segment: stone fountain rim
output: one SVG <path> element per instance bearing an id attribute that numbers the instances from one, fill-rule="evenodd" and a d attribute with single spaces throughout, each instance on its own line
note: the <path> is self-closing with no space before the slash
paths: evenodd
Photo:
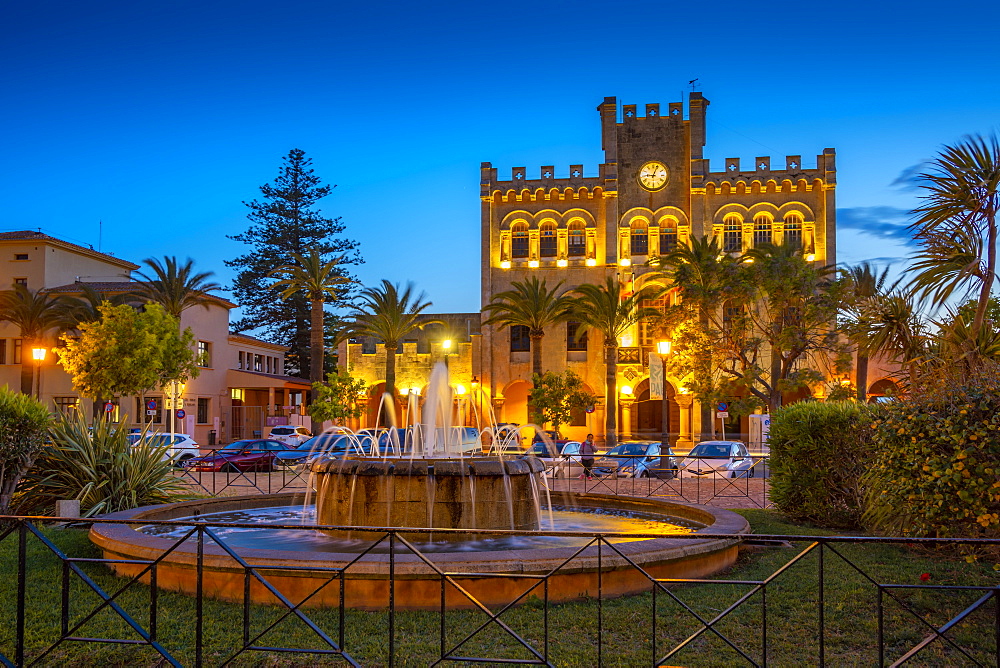
<path id="1" fill-rule="evenodd" d="M 646 509 L 700 522 L 711 519 L 711 524 L 693 533 L 708 533 L 704 539 L 680 538 L 661 538 L 615 544 L 615 548 L 637 564 L 684 559 L 725 549 L 740 542 L 738 538 L 717 538 L 710 534 L 733 535 L 750 534 L 750 528 L 746 518 L 728 510 L 656 499 L 590 494 L 577 494 L 573 497 L 583 505 L 630 506 L 634 509 Z M 479 572 L 537 572 L 556 567 L 572 557 L 572 565 L 562 566 L 561 571 L 591 570 L 598 565 L 598 550 L 593 545 L 574 557 L 580 547 L 535 548 L 489 552 L 449 552 L 424 554 L 426 559 L 447 570 Z M 300 503 L 304 495 L 296 492 L 266 495 L 253 495 L 194 500 L 149 506 L 103 515 L 98 519 L 137 520 L 174 519 L 192 515 L 195 508 L 211 507 L 204 514 Z M 357 560 L 350 568 L 353 574 L 384 573 L 389 560 L 389 554 L 370 554 L 359 559 L 357 553 L 320 552 L 241 548 L 237 551 L 242 559 L 252 565 L 279 569 L 292 563 L 312 565 L 345 563 Z M 91 526 L 90 539 L 100 548 L 127 558 L 155 559 L 174 546 L 177 541 L 141 533 L 129 524 L 96 523 Z M 426 576 L 428 568 L 419 556 L 411 554 L 395 554 L 396 572 L 402 576 L 408 572 Z M 220 548 L 207 541 L 204 546 L 206 566 L 210 560 L 215 568 L 242 569 Z M 170 556 L 172 562 L 196 565 L 196 547 L 176 546 Z M 625 561 L 605 546 L 600 557 L 605 564 Z"/>

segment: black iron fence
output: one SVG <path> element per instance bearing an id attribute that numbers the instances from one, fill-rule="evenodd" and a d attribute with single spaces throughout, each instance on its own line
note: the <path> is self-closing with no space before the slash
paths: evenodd
<path id="1" fill-rule="evenodd" d="M 929 540 L 781 535 L 720 536 L 748 542 L 735 578 L 658 578 L 630 559 L 615 539 L 642 535 L 574 534 L 585 539 L 574 555 L 597 554 L 596 586 L 587 600 L 555 604 L 549 599 L 549 580 L 575 568 L 573 557 L 529 574 L 517 564 L 499 576 L 511 582 L 509 601 L 486 606 L 467 587 L 480 573 L 445 571 L 398 529 L 372 528 L 366 547 L 349 563 L 276 566 L 255 564 L 220 533 L 259 525 L 164 522 L 180 530 L 171 546 L 134 559 L 100 553 L 79 530 L 51 528 L 52 518 L 0 517 L 0 568 L 6 580 L 0 591 L 0 665 L 313 665 L 325 657 L 347 665 L 565 665 L 572 666 L 749 665 L 996 665 L 1000 659 L 1000 586 L 987 570 L 943 564 L 939 582 L 907 569 L 908 549 L 997 550 L 1000 540 Z M 416 555 L 439 586 L 441 606 L 432 611 L 402 611 L 392 596 L 393 586 L 403 581 L 396 554 Z M 344 605 L 354 569 L 379 546 L 389 551 L 382 563 L 390 594 L 383 610 L 355 611 Z M 212 574 L 204 568 L 207 551 L 227 555 L 229 572 L 243 579 L 245 596 L 230 603 L 206 597 Z M 168 590 L 177 587 L 162 574 L 163 564 L 184 545 L 195 555 L 188 565 L 194 588 L 189 596 Z M 619 598 L 610 598 L 604 574 L 623 565 L 644 577 L 646 592 Z M 279 570 L 321 577 L 315 591 L 283 591 L 274 573 Z M 309 602 L 325 587 L 339 592 L 339 605 L 312 609 Z M 251 587 L 271 594 L 271 605 L 251 603 Z M 111 576 L 111 567 L 130 570 L 128 577 Z M 677 540 L 701 540 L 703 533 Z"/>

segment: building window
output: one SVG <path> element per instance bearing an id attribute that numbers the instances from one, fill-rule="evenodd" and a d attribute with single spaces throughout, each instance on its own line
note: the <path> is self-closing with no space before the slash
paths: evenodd
<path id="1" fill-rule="evenodd" d="M 263 356 L 259 354 L 254 354 L 254 371 L 259 372 L 263 372 Z"/>
<path id="2" fill-rule="evenodd" d="M 27 287 L 27 278 L 25 277 L 15 277 L 13 280 L 13 284 L 16 285 L 21 285 Z"/>
<path id="3" fill-rule="evenodd" d="M 580 257 L 586 255 L 586 241 L 585 230 L 583 221 L 576 220 L 570 223 L 568 234 L 568 245 L 567 249 L 569 257 Z"/>
<path id="4" fill-rule="evenodd" d="M 12 354 L 10 364 L 18 364 L 22 363 L 22 339 L 12 339 Z"/>
<path id="5" fill-rule="evenodd" d="M 742 252 L 742 220 L 739 216 L 733 215 L 729 215 L 724 219 L 723 240 L 723 248 L 724 252 Z"/>
<path id="6" fill-rule="evenodd" d="M 539 252 L 541 257 L 556 257 L 558 248 L 556 229 L 554 223 L 546 223 L 541 227 L 540 234 L 540 243 Z"/>
<path id="7" fill-rule="evenodd" d="M 529 240 L 527 226 L 525 223 L 517 223 L 512 228 L 512 241 L 511 254 L 513 258 L 527 258 L 529 255 Z"/>
<path id="8" fill-rule="evenodd" d="M 723 331 L 729 333 L 736 331 L 743 328 L 744 309 L 739 303 L 733 302 L 725 302 L 723 309 Z"/>
<path id="9" fill-rule="evenodd" d="M 197 423 L 204 424 L 209 422 L 210 412 L 210 398 L 197 398 Z"/>
<path id="10" fill-rule="evenodd" d="M 783 244 L 800 249 L 802 248 L 802 218 L 797 214 L 789 214 L 785 217 L 784 226 Z"/>
<path id="11" fill-rule="evenodd" d="M 361 351 L 363 355 L 372 355 L 376 354 L 376 340 L 372 337 L 363 337 L 361 341 Z"/>
<path id="12" fill-rule="evenodd" d="M 583 332 L 578 338 L 577 336 L 581 323 L 574 321 L 569 321 L 566 323 L 567 333 L 567 351 L 587 351 L 587 332 Z"/>
<path id="13" fill-rule="evenodd" d="M 758 247 L 764 244 L 772 243 L 772 219 L 764 213 L 755 217 L 754 222 L 754 232 L 753 243 L 754 247 Z"/>
<path id="14" fill-rule="evenodd" d="M 138 423 L 149 422 L 158 424 L 162 422 L 163 399 L 157 397 L 146 397 L 146 402 L 152 400 L 156 401 L 156 407 L 153 411 L 153 415 L 147 414 L 150 410 L 140 397 L 136 397 L 136 411 L 135 415 L 139 417 L 133 421 Z"/>
<path id="15" fill-rule="evenodd" d="M 18 261 L 24 261 L 29 259 L 29 257 L 27 253 L 16 253 L 14 259 Z"/>
<path id="16" fill-rule="evenodd" d="M 271 374 L 272 372 L 272 360 L 270 356 L 269 356 L 267 357 L 266 358 L 266 373 Z"/>
<path id="17" fill-rule="evenodd" d="M 70 415 L 74 413 L 79 405 L 79 397 L 54 397 L 53 402 L 58 413 L 66 415 Z"/>
<path id="18" fill-rule="evenodd" d="M 522 325 L 514 325 L 509 327 L 510 335 L 510 352 L 522 352 L 530 350 L 530 342 L 529 327 Z"/>
<path id="19" fill-rule="evenodd" d="M 644 347 L 655 348 L 656 344 L 660 337 L 660 326 L 655 322 L 648 320 L 641 320 L 639 324 L 638 332 L 639 336 L 639 346 Z M 644 299 L 641 303 L 641 307 L 655 309 L 661 311 L 665 309 L 669 304 L 669 297 L 661 297 L 656 299 Z"/>
<path id="20" fill-rule="evenodd" d="M 633 221 L 631 228 L 631 239 L 630 243 L 632 255 L 648 255 L 648 229 L 645 221 Z"/>
<path id="21" fill-rule="evenodd" d="M 7 364 L 6 353 L 6 339 L 0 339 L 0 365 Z"/>
<path id="22" fill-rule="evenodd" d="M 209 368 L 212 366 L 211 351 L 211 343 L 204 341 L 198 341 L 197 352 L 197 366 L 205 368 Z"/>
<path id="23" fill-rule="evenodd" d="M 660 222 L 659 249 L 660 255 L 664 255 L 674 250 L 677 245 L 677 231 L 676 222 L 670 219 L 666 219 Z"/>

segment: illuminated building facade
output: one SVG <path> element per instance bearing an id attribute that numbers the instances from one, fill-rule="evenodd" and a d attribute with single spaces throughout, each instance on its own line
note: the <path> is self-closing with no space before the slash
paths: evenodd
<path id="1" fill-rule="evenodd" d="M 730 157 L 714 172 L 704 156 L 708 102 L 699 92 L 691 92 L 687 103 L 647 104 L 641 116 L 636 105 L 619 105 L 615 97 L 606 98 L 598 107 L 604 162 L 588 176 L 582 164 L 570 165 L 567 172 L 547 164 L 530 175 L 525 167 L 513 167 L 508 178 L 501 178 L 491 163 L 481 163 L 481 202 L 482 306 L 514 282 L 535 276 L 568 289 L 584 283 L 601 283 L 610 275 L 628 285 L 646 270 L 647 260 L 695 237 L 715 234 L 727 252 L 739 253 L 765 241 L 799 243 L 807 259 L 823 264 L 836 263 L 834 195 L 836 180 L 835 149 L 824 149 L 808 169 L 797 154 L 775 164 L 768 156 L 756 157 L 750 165 Z M 481 379 L 482 404 L 491 405 L 500 421 L 526 423 L 531 370 L 530 343 L 523 331 L 482 327 L 481 359 L 473 368 Z M 619 435 L 658 437 L 661 429 L 661 402 L 649 400 L 647 353 L 654 351 L 655 341 L 645 327 L 637 327 L 620 341 L 618 385 L 633 390 L 619 397 Z M 571 369 L 581 376 L 595 395 L 604 396 L 604 362 L 601 341 L 579 344 L 573 335 L 574 323 L 564 323 L 547 332 L 542 342 L 545 371 Z M 669 430 L 682 444 L 703 431 L 698 411 L 675 378 L 667 378 Z M 574 437 L 605 431 L 603 399 L 592 412 L 564 430 Z M 745 432 L 745 425 L 733 424 L 727 431 Z"/>

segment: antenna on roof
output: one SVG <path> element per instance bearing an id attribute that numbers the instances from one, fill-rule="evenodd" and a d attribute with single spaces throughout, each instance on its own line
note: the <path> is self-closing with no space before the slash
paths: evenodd
<path id="1" fill-rule="evenodd" d="M 696 78 L 694 79 L 693 79 L 688 82 L 691 87 L 691 90 L 694 91 L 695 89 L 695 83 L 700 79 Z"/>

